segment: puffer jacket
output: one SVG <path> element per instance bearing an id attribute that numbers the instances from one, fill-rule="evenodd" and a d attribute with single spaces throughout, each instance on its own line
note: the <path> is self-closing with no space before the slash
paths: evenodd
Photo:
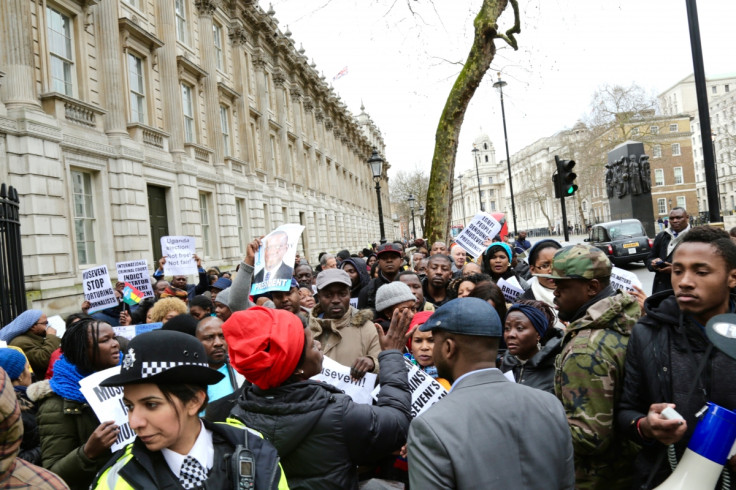
<path id="1" fill-rule="evenodd" d="M 560 353 L 561 349 L 562 332 L 556 329 L 556 335 L 548 340 L 539 352 L 523 363 L 515 356 L 506 351 L 502 363 L 501 370 L 504 372 L 513 371 L 514 378 L 518 384 L 522 384 L 534 388 L 540 389 L 548 392 L 554 394 L 555 357 Z"/>
<path id="2" fill-rule="evenodd" d="M 684 400 L 695 378 L 697 369 L 709 343 L 701 327 L 681 312 L 672 291 L 664 291 L 648 298 L 645 303 L 645 314 L 634 327 L 627 350 L 623 393 L 617 408 L 617 428 L 632 440 L 644 445 L 636 460 L 636 472 L 637 488 L 648 479 L 654 467 L 658 464 L 657 473 L 649 487 L 656 487 L 672 473 L 666 456 L 666 447 L 658 442 L 644 441 L 640 436 L 636 427 L 637 420 L 646 415 L 652 403 L 677 403 L 677 411 L 686 419 L 688 429 L 683 437 L 674 447 L 679 461 L 697 424 L 695 414 L 708 400 L 730 410 L 736 410 L 736 388 L 730 376 L 736 371 L 736 361 L 717 350 L 713 349 L 698 383 L 689 400 Z M 686 338 L 696 359 L 695 363 L 691 360 L 684 342 Z M 736 474 L 731 471 L 731 482 L 736 481 Z M 731 294 L 731 305 L 735 304 L 736 296 Z"/>
<path id="3" fill-rule="evenodd" d="M 85 456 L 83 448 L 89 437 L 100 424 L 97 417 L 88 404 L 65 399 L 54 393 L 47 379 L 33 384 L 27 390 L 28 397 L 38 405 L 37 420 L 41 441 L 42 466 L 57 474 L 73 489 L 88 489 L 97 471 L 101 469 L 110 458 L 112 453 L 108 450 L 94 460 Z"/>
<path id="4" fill-rule="evenodd" d="M 369 310 L 359 310 L 350 306 L 344 316 L 336 320 L 319 318 L 322 310 L 318 303 L 309 314 L 309 326 L 315 339 L 321 343 L 324 355 L 345 366 L 352 366 L 356 359 L 364 356 L 372 359 L 374 363 L 374 373 L 379 373 L 378 355 L 380 351 L 377 331 L 373 323 L 373 312 Z"/>
<path id="5" fill-rule="evenodd" d="M 283 468 L 291 489 L 358 489 L 357 465 L 372 463 L 400 448 L 406 441 L 411 416 L 410 407 L 411 400 L 404 358 L 398 350 L 383 351 L 379 356 L 382 367 L 381 376 L 381 388 L 376 406 L 354 403 L 350 397 L 331 385 L 311 380 L 285 385 L 266 391 L 261 390 L 253 385 L 245 385 L 230 415 L 258 431 L 277 448 Z"/>

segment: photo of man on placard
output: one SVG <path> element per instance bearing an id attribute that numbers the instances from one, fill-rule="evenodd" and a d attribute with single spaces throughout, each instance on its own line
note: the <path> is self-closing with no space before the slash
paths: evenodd
<path id="1" fill-rule="evenodd" d="M 289 239 L 288 234 L 284 231 L 275 231 L 263 239 L 264 256 L 264 261 L 263 268 L 254 275 L 254 283 L 266 282 L 275 279 L 291 279 L 293 272 L 293 267 L 284 262 L 284 258 L 289 248 Z"/>

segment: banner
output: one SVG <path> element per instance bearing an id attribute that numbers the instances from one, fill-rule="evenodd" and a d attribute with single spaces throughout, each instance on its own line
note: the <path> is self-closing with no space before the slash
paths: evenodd
<path id="1" fill-rule="evenodd" d="M 144 294 L 144 297 L 154 297 L 154 294 L 149 275 L 147 261 L 143 259 L 116 263 L 118 282 L 127 282 Z"/>
<path id="2" fill-rule="evenodd" d="M 480 212 L 474 216 L 469 225 L 462 230 L 454 241 L 465 250 L 470 255 L 475 258 L 480 257 L 487 247 L 486 241 L 496 236 L 501 229 L 500 223 L 491 215 L 484 212 Z"/>
<path id="3" fill-rule="evenodd" d="M 440 383 L 413 364 L 405 357 L 406 365 L 407 363 L 409 387 L 412 394 L 411 405 L 411 410 L 412 418 L 419 416 L 449 393 Z M 377 397 L 380 390 L 380 385 L 375 388 L 372 394 L 373 398 L 377 400 Z"/>
<path id="4" fill-rule="evenodd" d="M 111 448 L 112 453 L 121 449 L 134 440 L 136 435 L 129 425 L 128 418 L 128 411 L 123 403 L 123 387 L 101 387 L 100 383 L 108 378 L 120 373 L 120 365 L 93 374 L 79 381 L 80 391 L 85 397 L 88 403 L 101 423 L 112 420 L 119 427 L 120 431 L 117 439 Z"/>
<path id="5" fill-rule="evenodd" d="M 97 267 L 85 270 L 82 274 L 83 280 L 83 287 L 85 300 L 89 301 L 90 307 L 86 313 L 91 314 L 108 308 L 117 306 L 119 303 L 112 286 L 106 265 L 102 265 Z"/>
<path id="6" fill-rule="evenodd" d="M 253 282 L 250 294 L 257 295 L 272 291 L 289 291 L 292 277 L 293 277 L 293 265 L 295 261 L 298 241 L 305 226 L 295 224 L 286 224 L 277 228 L 262 239 L 262 245 L 258 250 L 255 258 Z"/>
<path id="7" fill-rule="evenodd" d="M 512 276 L 507 280 L 501 279 L 496 283 L 501 290 L 507 302 L 511 303 L 515 303 L 520 296 L 524 293 L 523 289 L 516 278 Z"/>
<path id="8" fill-rule="evenodd" d="M 616 267 L 613 267 L 611 272 L 610 283 L 613 289 L 615 290 L 619 289 L 623 291 L 632 292 L 634 291 L 634 286 L 642 289 L 642 284 L 636 274 L 630 271 Z"/>
<path id="9" fill-rule="evenodd" d="M 195 251 L 195 240 L 193 237 L 181 236 L 165 236 L 160 238 L 162 254 L 166 261 L 164 265 L 164 273 L 167 276 L 182 275 L 197 275 L 198 271 L 194 257 Z"/>
<path id="10" fill-rule="evenodd" d="M 312 377 L 311 379 L 324 382 L 339 388 L 352 398 L 355 403 L 372 404 L 372 397 L 371 393 L 376 382 L 377 375 L 373 373 L 366 373 L 361 380 L 357 380 L 353 379 L 350 374 L 350 367 L 345 366 L 340 364 L 325 355 L 323 360 L 321 373 Z"/>
<path id="11" fill-rule="evenodd" d="M 116 336 L 122 337 L 130 340 L 136 336 L 153 330 L 160 329 L 164 323 L 156 322 L 158 323 L 142 324 L 125 326 L 121 326 L 113 327 Z"/>

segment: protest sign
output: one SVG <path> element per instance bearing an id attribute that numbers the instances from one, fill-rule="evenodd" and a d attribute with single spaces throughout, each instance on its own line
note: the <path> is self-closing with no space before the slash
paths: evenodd
<path id="1" fill-rule="evenodd" d="M 120 431 L 110 450 L 114 452 L 124 447 L 135 439 L 135 433 L 130 427 L 128 421 L 128 412 L 123 402 L 123 387 L 101 387 L 100 383 L 110 377 L 120 373 L 120 365 L 94 373 L 80 380 L 80 391 L 84 396 L 97 417 L 100 423 L 112 420 L 118 426 Z"/>
<path id="2" fill-rule="evenodd" d="M 61 338 L 64 334 L 66 329 L 66 323 L 60 315 L 55 315 L 47 318 L 50 327 L 55 329 L 57 333 L 56 332 L 57 337 Z"/>
<path id="3" fill-rule="evenodd" d="M 642 288 L 642 284 L 636 274 L 630 271 L 616 267 L 613 267 L 611 272 L 610 283 L 614 290 L 618 290 L 618 289 L 629 292 L 634 292 L 634 286 Z"/>
<path id="4" fill-rule="evenodd" d="M 516 278 L 512 276 L 507 280 L 501 279 L 496 283 L 501 290 L 507 302 L 511 303 L 515 303 L 520 296 L 524 293 L 523 289 Z"/>
<path id="5" fill-rule="evenodd" d="M 284 224 L 265 236 L 262 240 L 262 245 L 258 250 L 255 258 L 253 282 L 250 294 L 257 295 L 272 291 L 288 291 L 290 287 L 298 243 L 304 226 L 297 224 Z"/>
<path id="6" fill-rule="evenodd" d="M 477 258 L 484 252 L 487 247 L 485 244 L 486 240 L 491 239 L 498 234 L 501 229 L 500 223 L 491 215 L 484 212 L 480 212 L 474 216 L 469 225 L 460 232 L 455 240 L 457 244 L 463 248 L 470 255 Z"/>
<path id="7" fill-rule="evenodd" d="M 350 306 L 351 306 L 357 309 L 358 307 L 359 298 L 357 297 L 350 299 Z"/>
<path id="8" fill-rule="evenodd" d="M 138 335 L 154 330 L 162 328 L 163 323 L 157 322 L 158 323 L 142 324 L 125 326 L 121 326 L 113 327 L 116 336 L 124 337 L 129 340 Z"/>
<path id="9" fill-rule="evenodd" d="M 160 239 L 161 244 L 162 254 L 166 260 L 164 266 L 164 274 L 168 276 L 179 275 L 197 275 L 198 273 L 195 259 L 193 257 L 195 253 L 195 240 L 193 237 L 181 236 L 165 236 Z"/>
<path id="10" fill-rule="evenodd" d="M 411 404 L 411 410 L 412 418 L 419 416 L 442 398 L 449 393 L 442 385 L 429 375 L 412 363 L 407 359 L 405 359 L 408 371 L 408 375 L 409 387 L 412 395 Z M 377 396 L 380 390 L 380 384 L 372 393 L 373 398 L 377 400 Z"/>
<path id="11" fill-rule="evenodd" d="M 350 377 L 350 367 L 344 366 L 325 356 L 323 360 L 321 373 L 312 377 L 311 379 L 324 382 L 332 385 L 342 390 L 353 399 L 355 403 L 372 404 L 372 399 L 371 393 L 376 381 L 377 375 L 373 373 L 366 373 L 361 380 L 356 380 Z"/>
<path id="12" fill-rule="evenodd" d="M 102 265 L 97 267 L 85 270 L 82 274 L 83 278 L 83 287 L 85 299 L 90 302 L 90 307 L 87 312 L 89 314 L 109 308 L 117 306 L 119 303 L 112 286 L 106 265 Z"/>
<path id="13" fill-rule="evenodd" d="M 155 297 L 149 276 L 148 269 L 148 265 L 146 260 L 129 261 L 116 263 L 117 274 L 119 282 L 126 282 L 143 293 L 144 297 Z"/>

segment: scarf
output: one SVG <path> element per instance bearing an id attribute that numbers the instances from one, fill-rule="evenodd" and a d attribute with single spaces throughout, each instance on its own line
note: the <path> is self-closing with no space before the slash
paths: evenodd
<path id="1" fill-rule="evenodd" d="M 676 246 L 681 241 L 684 236 L 690 229 L 690 224 L 685 229 L 679 232 L 676 237 L 670 226 L 664 231 L 671 236 L 670 241 L 667 246 L 667 256 L 668 258 Z"/>
<path id="2" fill-rule="evenodd" d="M 65 399 L 67 399 L 82 403 L 86 403 L 86 399 L 80 390 L 79 381 L 91 373 L 84 374 L 78 371 L 77 367 L 66 360 L 63 354 L 54 365 L 54 374 L 50 381 L 50 386 L 53 392 Z"/>
<path id="3" fill-rule="evenodd" d="M 529 281 L 533 293 L 536 300 L 541 301 L 549 305 L 554 307 L 554 289 L 549 289 L 540 284 L 537 277 L 532 277 Z"/>

